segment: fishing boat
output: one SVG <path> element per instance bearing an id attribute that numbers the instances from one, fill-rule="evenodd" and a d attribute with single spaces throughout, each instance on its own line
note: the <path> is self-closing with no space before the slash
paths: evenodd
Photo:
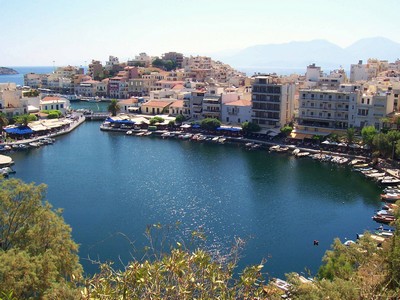
<path id="1" fill-rule="evenodd" d="M 390 224 L 390 223 L 395 221 L 397 219 L 393 216 L 391 216 L 379 215 L 377 214 L 373 216 L 372 219 L 377 222 L 386 224 Z"/>

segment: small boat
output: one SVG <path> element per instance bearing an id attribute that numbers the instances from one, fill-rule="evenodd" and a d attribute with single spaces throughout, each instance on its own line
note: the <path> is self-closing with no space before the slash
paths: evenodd
<path id="1" fill-rule="evenodd" d="M 297 148 L 298 149 L 293 150 L 292 154 L 296 156 L 300 153 L 301 150 Z"/>
<path id="2" fill-rule="evenodd" d="M 137 133 L 134 135 L 138 136 L 142 136 L 146 133 L 142 132 L 138 132 L 140 133 Z"/>
<path id="3" fill-rule="evenodd" d="M 17 172 L 11 168 L 12 167 L 8 167 L 10 166 L 6 167 L 0 168 L 0 174 L 5 175 L 13 174 Z"/>
<path id="4" fill-rule="evenodd" d="M 226 139 L 227 138 L 222 137 L 218 139 L 218 143 L 223 144 L 225 143 Z"/>
<path id="5" fill-rule="evenodd" d="M 248 143 L 246 143 L 245 146 L 247 148 L 253 148 L 251 147 L 255 144 L 251 142 Z"/>
<path id="6" fill-rule="evenodd" d="M 258 149 L 262 146 L 261 145 L 256 143 L 252 145 L 251 148 L 253 150 Z"/>
<path id="7" fill-rule="evenodd" d="M 37 142 L 31 142 L 30 141 L 29 146 L 36 148 L 37 148 L 41 146 L 41 144 Z"/>
<path id="8" fill-rule="evenodd" d="M 205 136 L 201 134 L 199 134 L 197 138 L 197 141 L 200 142 L 206 140 L 206 136 Z"/>
<path id="9" fill-rule="evenodd" d="M 392 222 L 393 222 L 397 219 L 393 216 L 376 215 L 375 215 L 371 218 L 375 221 L 380 223 L 389 224 Z"/>
<path id="10" fill-rule="evenodd" d="M 396 193 L 385 193 L 380 195 L 382 200 L 387 201 L 392 201 L 390 202 L 400 200 L 400 194 Z"/>
<path id="11" fill-rule="evenodd" d="M 279 147 L 277 150 L 276 148 L 276 152 L 281 153 L 287 152 L 289 149 L 290 148 L 286 146 L 283 146 Z"/>
<path id="12" fill-rule="evenodd" d="M 215 137 L 213 138 L 212 139 L 213 142 L 218 142 L 219 138 L 220 137 Z"/>
<path id="13" fill-rule="evenodd" d="M 291 287 L 291 285 L 287 282 L 283 280 L 278 278 L 273 278 L 275 279 L 272 279 L 271 283 L 277 287 L 285 292 L 289 292 L 289 290 Z"/>
<path id="14" fill-rule="evenodd" d="M 144 134 L 144 136 L 148 136 L 152 134 L 152 132 L 150 131 L 146 131 L 148 132 L 144 132 L 143 136 Z"/>
<path id="15" fill-rule="evenodd" d="M 304 157 L 310 155 L 310 153 L 308 152 L 300 152 L 295 156 L 298 157 Z"/>
<path id="16" fill-rule="evenodd" d="M 134 133 L 132 132 L 134 131 L 130 130 L 126 132 L 126 135 L 131 135 Z"/>
<path id="17" fill-rule="evenodd" d="M 364 164 L 357 164 L 353 165 L 353 168 L 357 169 L 366 168 L 370 165 L 366 163 L 362 163 Z"/>
<path id="18" fill-rule="evenodd" d="M 396 184 L 400 184 L 400 179 L 399 179 L 393 177 L 389 178 L 385 178 L 380 182 L 385 185 Z"/>
<path id="19" fill-rule="evenodd" d="M 277 151 L 280 147 L 280 145 L 275 145 L 270 147 L 269 146 L 269 151 L 272 152 Z"/>
<path id="20" fill-rule="evenodd" d="M 348 240 L 342 244 L 346 245 L 344 246 L 351 246 L 349 245 L 354 244 L 356 243 L 352 240 Z"/>

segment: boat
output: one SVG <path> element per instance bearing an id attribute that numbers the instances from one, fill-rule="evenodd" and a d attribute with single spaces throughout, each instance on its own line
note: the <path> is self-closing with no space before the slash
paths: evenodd
<path id="1" fill-rule="evenodd" d="M 218 143 L 223 144 L 225 143 L 226 139 L 227 138 L 222 137 L 218 139 Z"/>
<path id="2" fill-rule="evenodd" d="M 205 136 L 201 134 L 200 133 L 197 139 L 198 142 L 202 142 L 202 141 L 206 140 L 206 136 Z"/>
<path id="3" fill-rule="evenodd" d="M 138 132 L 140 133 L 137 133 L 134 135 L 138 136 L 142 136 L 146 133 L 142 132 Z"/>
<path id="4" fill-rule="evenodd" d="M 400 194 L 396 193 L 385 193 L 380 195 L 382 200 L 387 201 L 393 202 L 394 201 L 400 200 Z"/>
<path id="5" fill-rule="evenodd" d="M 286 146 L 282 146 L 278 148 L 277 147 L 276 152 L 281 153 L 287 152 L 289 149 L 290 148 Z"/>
<path id="6" fill-rule="evenodd" d="M 219 138 L 218 136 L 213 138 L 212 139 L 213 142 L 218 142 Z"/>
<path id="7" fill-rule="evenodd" d="M 145 131 L 143 135 L 145 136 L 149 136 L 153 133 L 151 131 L 147 131 L 146 133 Z"/>
<path id="8" fill-rule="evenodd" d="M 353 168 L 358 169 L 362 168 L 366 168 L 370 165 L 366 163 L 362 163 L 364 164 L 357 164 L 353 165 Z"/>
<path id="9" fill-rule="evenodd" d="M 0 168 L 0 174 L 4 176 L 4 177 L 8 177 L 9 174 L 13 174 L 17 172 L 10 167 L 8 166 L 6 167 L 4 167 Z"/>
<path id="10" fill-rule="evenodd" d="M 245 144 L 246 149 L 247 148 L 250 148 L 251 149 L 254 144 L 255 143 L 249 142 Z"/>
<path id="11" fill-rule="evenodd" d="M 130 130 L 126 132 L 126 135 L 131 135 L 134 133 L 132 132 L 134 131 Z"/>
<path id="12" fill-rule="evenodd" d="M 346 245 L 344 246 L 351 246 L 349 245 L 354 244 L 356 243 L 352 240 L 348 240 L 342 244 Z"/>
<path id="13" fill-rule="evenodd" d="M 308 152 L 300 152 L 298 153 L 297 153 L 296 157 L 304 157 L 310 155 L 310 153 Z"/>
<path id="14" fill-rule="evenodd" d="M 395 221 L 397 219 L 393 216 L 391 216 L 377 215 L 377 214 L 373 216 L 372 219 L 377 222 L 386 224 L 390 224 L 390 223 Z"/>
<path id="15" fill-rule="evenodd" d="M 270 147 L 269 146 L 269 151 L 272 152 L 277 151 L 280 147 L 280 145 L 275 145 Z"/>
<path id="16" fill-rule="evenodd" d="M 31 142 L 30 141 L 29 146 L 36 148 L 40 147 L 42 145 L 38 142 Z"/>
<path id="17" fill-rule="evenodd" d="M 381 181 L 382 184 L 387 185 L 396 184 L 400 184 L 400 179 L 392 177 L 390 178 L 385 178 L 382 180 Z"/>
<path id="18" fill-rule="evenodd" d="M 275 279 L 272 279 L 271 283 L 277 287 L 285 292 L 289 292 L 291 285 L 287 282 L 283 280 L 278 278 L 273 278 Z"/>
<path id="19" fill-rule="evenodd" d="M 259 149 L 261 146 L 261 144 L 254 143 L 251 147 L 252 150 Z"/>
<path id="20" fill-rule="evenodd" d="M 297 148 L 298 149 L 293 150 L 292 154 L 296 156 L 298 155 L 296 154 L 299 154 L 301 150 Z"/>

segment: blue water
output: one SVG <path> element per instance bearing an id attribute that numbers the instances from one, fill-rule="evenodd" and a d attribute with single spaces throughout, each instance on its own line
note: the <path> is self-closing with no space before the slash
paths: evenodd
<path id="1" fill-rule="evenodd" d="M 43 66 L 31 67 L 33 66 L 27 67 L 14 67 L 10 67 L 18 72 L 18 74 L 12 75 L 0 75 L 0 83 L 4 83 L 13 82 L 19 85 L 23 86 L 24 84 L 24 74 L 30 73 L 34 73 L 43 74 L 51 73 L 54 71 L 54 67 L 50 66 Z"/>
<path id="2" fill-rule="evenodd" d="M 146 225 L 155 223 L 170 224 L 181 221 L 180 229 L 173 233 L 188 242 L 192 231 L 200 229 L 206 233 L 207 240 L 204 246 L 211 250 L 226 253 L 236 236 L 247 240 L 240 266 L 259 263 L 262 258 L 266 258 L 265 270 L 269 275 L 283 277 L 284 273 L 309 269 L 315 275 L 325 250 L 329 249 L 335 237 L 355 239 L 355 234 L 378 226 L 371 220 L 374 210 L 379 209 L 379 189 L 360 175 L 348 169 L 318 162 L 308 158 L 296 159 L 288 155 L 270 154 L 264 151 L 247 151 L 239 146 L 229 145 L 202 144 L 190 141 L 164 140 L 153 137 L 138 137 L 99 131 L 99 122 L 86 122 L 69 135 L 58 138 L 54 145 L 11 154 L 15 162 L 16 176 L 27 182 L 46 183 L 48 187 L 47 199 L 56 207 L 64 208 L 64 217 L 73 229 L 73 237 L 80 245 L 80 255 L 86 272 L 95 273 L 98 267 L 89 263 L 86 258 L 116 261 L 118 266 L 142 254 L 141 250 L 146 243 L 144 235 Z M 313 239 L 319 240 L 319 246 L 313 246 Z M 134 252 L 130 240 L 139 252 Z"/>

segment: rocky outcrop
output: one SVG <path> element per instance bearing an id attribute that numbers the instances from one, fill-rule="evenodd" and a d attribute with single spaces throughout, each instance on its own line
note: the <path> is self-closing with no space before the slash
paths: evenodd
<path id="1" fill-rule="evenodd" d="M 4 67 L 0 67 L 0 75 L 12 75 L 17 74 L 19 73 L 15 70 L 10 68 Z"/>

